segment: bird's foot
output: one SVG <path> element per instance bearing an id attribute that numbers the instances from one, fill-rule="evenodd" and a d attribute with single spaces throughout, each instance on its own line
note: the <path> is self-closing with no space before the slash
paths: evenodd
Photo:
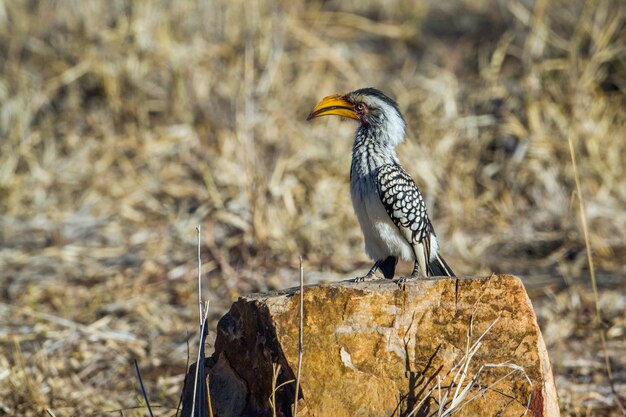
<path id="1" fill-rule="evenodd" d="M 410 275 L 404 276 L 400 278 L 396 281 L 397 285 L 401 285 L 411 280 L 420 278 L 419 277 L 419 274 L 414 272 Z"/>
<path id="2" fill-rule="evenodd" d="M 374 273 L 372 272 L 371 272 L 367 274 L 366 275 L 357 277 L 351 280 L 351 281 L 356 283 L 370 281 L 376 280 L 378 279 Z"/>

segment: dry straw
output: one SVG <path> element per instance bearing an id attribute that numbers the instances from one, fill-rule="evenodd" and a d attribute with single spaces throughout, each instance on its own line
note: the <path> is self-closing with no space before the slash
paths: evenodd
<path id="1" fill-rule="evenodd" d="M 0 412 L 10 415 L 85 414 L 136 407 L 129 357 L 137 357 L 154 405 L 155 414 L 166 415 L 178 399 L 184 371 L 195 273 L 193 227 L 202 224 L 204 286 L 212 305 L 209 328 L 239 293 L 288 286 L 300 253 L 305 253 L 311 281 L 354 275 L 368 263 L 349 197 L 348 174 L 353 123 L 336 120 L 310 126 L 303 119 L 323 95 L 371 85 L 397 99 L 410 127 L 408 141 L 400 149 L 400 160 L 423 190 L 446 258 L 454 269 L 473 276 L 505 271 L 525 276 L 552 358 L 565 414 L 617 413 L 615 394 L 609 388 L 593 317 L 594 300 L 587 287 L 587 254 L 592 252 L 597 274 L 598 300 L 606 327 L 608 356 L 619 370 L 624 367 L 623 278 L 626 253 L 626 139 L 626 2 L 617 0 L 459 1 L 451 2 L 339 2 L 244 0 L 153 2 L 27 2 L 0 2 L 0 303 Z M 576 184 L 571 168 L 568 137 L 574 150 L 588 225 L 588 251 L 571 203 Z M 616 392 L 625 395 L 623 375 L 614 371 Z"/>

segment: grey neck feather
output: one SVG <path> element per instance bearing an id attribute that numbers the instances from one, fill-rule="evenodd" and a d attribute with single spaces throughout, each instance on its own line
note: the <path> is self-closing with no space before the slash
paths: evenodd
<path id="1" fill-rule="evenodd" d="M 387 133 L 380 126 L 372 125 L 360 125 L 357 129 L 356 135 L 353 146 L 352 157 L 351 176 L 353 180 L 362 177 L 368 176 L 384 165 L 393 163 L 400 164 L 395 152 L 395 144 L 399 142 L 386 137 Z"/>

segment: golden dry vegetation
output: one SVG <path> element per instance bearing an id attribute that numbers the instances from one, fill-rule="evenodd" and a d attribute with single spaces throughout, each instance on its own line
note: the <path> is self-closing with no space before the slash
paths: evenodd
<path id="1" fill-rule="evenodd" d="M 137 357 L 157 415 L 173 416 L 181 389 L 187 356 L 187 339 L 196 340 L 196 225 L 202 224 L 202 251 L 206 293 L 211 302 L 211 327 L 239 294 L 297 285 L 299 255 L 304 256 L 307 281 L 333 280 L 363 272 L 369 266 L 349 198 L 348 177 L 353 123 L 330 118 L 308 123 L 303 119 L 322 95 L 374 85 L 397 99 L 409 125 L 409 140 L 400 149 L 400 158 L 425 195 L 446 258 L 459 275 L 487 275 L 494 271 L 522 275 L 538 313 L 556 376 L 564 416 L 621 416 L 619 394 L 626 398 L 626 265 L 626 3 L 622 0 L 459 0 L 447 2 L 235 0 L 181 1 L 0 1 L 0 415 L 31 416 L 108 415 L 145 415 L 131 361 Z M 576 155 L 597 276 L 603 323 L 597 324 L 569 144 Z M 605 350 L 610 360 L 614 390 L 606 376 Z M 600 330 L 606 334 L 606 349 L 602 349 Z"/>

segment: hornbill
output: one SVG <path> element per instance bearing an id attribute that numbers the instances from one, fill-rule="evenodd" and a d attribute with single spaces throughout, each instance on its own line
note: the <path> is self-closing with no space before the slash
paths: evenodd
<path id="1" fill-rule="evenodd" d="M 398 258 L 408 262 L 414 261 L 414 267 L 411 275 L 400 280 L 422 276 L 454 276 L 453 271 L 439 254 L 439 244 L 420 191 L 410 176 L 401 166 L 395 151 L 396 147 L 404 141 L 406 124 L 396 102 L 375 88 L 364 88 L 345 94 L 337 94 L 325 97 L 314 108 L 306 120 L 328 115 L 335 115 L 360 121 L 353 144 L 350 178 L 351 197 L 354 209 L 364 236 L 366 254 L 376 262 L 367 274 L 354 280 L 359 281 L 375 278 L 375 270 L 380 269 L 386 279 L 393 278 Z"/>

